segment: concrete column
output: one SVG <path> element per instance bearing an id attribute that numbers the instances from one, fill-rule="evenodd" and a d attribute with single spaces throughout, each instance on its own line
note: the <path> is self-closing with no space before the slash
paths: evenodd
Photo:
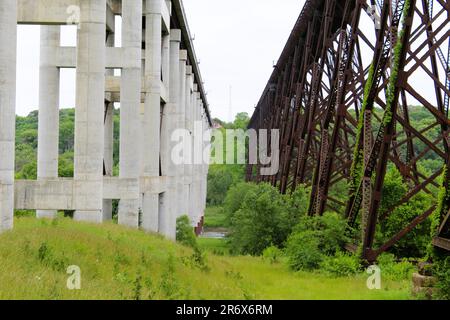
<path id="1" fill-rule="evenodd" d="M 80 0 L 81 14 L 78 34 L 77 57 L 76 111 L 75 120 L 75 164 L 74 168 L 77 192 L 76 196 L 81 200 L 85 200 L 84 210 L 75 211 L 75 220 L 101 223 L 102 219 L 103 193 L 103 165 L 104 143 L 104 112 L 105 90 L 105 51 L 106 29 L 105 25 L 106 15 L 106 0 Z"/>
<path id="2" fill-rule="evenodd" d="M 113 169 L 114 163 L 113 159 L 114 137 L 114 103 L 106 103 L 105 106 L 106 110 L 105 111 L 104 134 L 104 156 L 105 176 L 109 177 L 113 177 Z M 103 221 L 107 221 L 112 220 L 112 213 L 113 209 L 112 204 L 112 200 L 108 199 L 103 199 Z"/>
<path id="3" fill-rule="evenodd" d="M 207 194 L 208 178 L 209 164 L 211 151 L 211 147 L 208 141 L 205 141 L 205 150 L 207 150 L 206 154 L 208 155 L 203 165 L 203 185 L 202 210 L 202 217 L 204 217 L 206 208 Z M 202 109 L 204 116 L 203 120 L 204 122 L 204 129 L 205 131 L 210 129 L 209 123 L 205 109 Z"/>
<path id="4" fill-rule="evenodd" d="M 15 105 L 16 83 L 16 61 L 17 25 L 17 0 L 2 0 L 0 3 L 0 233 L 13 228 L 14 205 L 14 168 L 15 146 Z"/>
<path id="5" fill-rule="evenodd" d="M 55 64 L 57 58 L 56 51 L 60 44 L 60 26 L 41 26 L 40 31 L 40 65 L 39 88 L 39 104 L 38 127 L 38 153 L 37 174 L 38 180 L 53 179 L 58 178 L 59 137 L 59 103 L 60 73 L 59 69 Z M 37 210 L 37 218 L 55 218 L 57 214 L 57 210 Z"/>
<path id="6" fill-rule="evenodd" d="M 104 156 L 105 176 L 109 177 L 113 177 L 114 161 L 113 157 L 114 149 L 114 102 L 106 102 L 105 105 L 104 133 Z M 111 199 L 103 199 L 103 221 L 107 221 L 112 220 L 113 212 L 113 204 Z M 110 32 L 107 36 L 106 45 L 108 47 L 115 47 L 115 34 Z M 114 76 L 114 69 L 109 69 L 105 71 L 107 76 Z"/>
<path id="7" fill-rule="evenodd" d="M 160 147 L 161 125 L 161 72 L 162 56 L 161 52 L 162 44 L 162 21 L 161 10 L 162 1 L 158 0 L 146 0 L 146 20 L 145 41 L 146 45 L 145 54 L 145 67 L 144 71 L 145 87 L 145 101 L 143 121 L 143 133 L 142 148 L 143 152 L 142 175 L 145 177 L 160 177 Z M 146 192 L 144 192 L 142 199 L 142 207 L 143 215 L 142 228 L 148 232 L 159 232 L 159 195 Z"/>
<path id="8" fill-rule="evenodd" d="M 197 226 L 197 179 L 197 169 L 198 165 L 196 160 L 198 149 L 196 146 L 199 133 L 198 128 L 196 116 L 196 112 L 198 107 L 198 85 L 194 83 L 193 88 L 193 93 L 191 98 L 192 106 L 190 111 L 192 122 L 192 142 L 193 164 L 191 167 L 192 179 L 190 189 L 190 204 L 191 220 L 194 227 Z"/>
<path id="9" fill-rule="evenodd" d="M 188 54 L 187 50 L 180 50 L 180 74 L 179 78 L 180 82 L 179 98 L 179 102 L 177 110 L 177 129 L 186 129 L 186 119 L 185 121 L 186 113 L 186 74 Z M 185 165 L 180 163 L 177 167 L 177 171 L 178 181 L 177 190 L 180 190 L 177 194 L 177 200 L 178 204 L 177 213 L 178 216 L 187 215 L 189 210 L 186 205 L 187 203 L 185 200 L 187 196 L 186 194 L 185 181 Z M 183 137 L 184 140 L 188 137 Z M 185 157 L 185 154 L 182 155 Z"/>
<path id="10" fill-rule="evenodd" d="M 206 169 L 207 165 L 204 158 L 202 159 L 202 164 L 200 168 L 200 210 L 200 220 L 204 215 L 204 213 L 206 206 L 205 207 L 206 201 Z M 200 120 L 201 118 L 202 128 L 203 132 L 204 132 L 208 129 L 205 121 L 206 117 L 204 110 L 204 105 L 202 102 L 200 113 L 201 113 Z M 207 149 L 208 141 L 203 141 L 202 147 L 203 146 L 202 150 L 206 150 Z"/>
<path id="11" fill-rule="evenodd" d="M 201 176 L 202 150 L 203 144 L 202 139 L 203 129 L 202 125 L 200 121 L 200 113 L 199 113 L 201 101 L 200 94 L 197 90 L 197 85 L 194 85 L 194 91 L 195 89 L 194 98 L 193 116 L 194 124 L 194 141 L 193 145 L 194 163 L 193 169 L 192 192 L 192 220 L 195 227 L 199 221 L 200 213 L 200 184 Z"/>
<path id="12" fill-rule="evenodd" d="M 160 232 L 171 239 L 175 239 L 176 234 L 177 200 L 177 182 L 176 167 L 171 158 L 171 153 L 173 145 L 171 141 L 171 136 L 177 124 L 176 120 L 177 106 L 179 102 L 179 85 L 180 87 L 179 75 L 181 30 L 177 29 L 171 30 L 170 47 L 170 80 L 169 103 L 165 105 L 163 112 L 162 126 L 161 131 L 161 160 L 162 174 L 167 177 L 167 191 L 164 197 L 163 205 L 165 214 L 160 217 Z"/>
<path id="13" fill-rule="evenodd" d="M 184 128 L 185 127 L 189 133 L 187 138 L 190 150 L 192 150 L 192 133 L 193 128 L 192 117 L 192 99 L 193 83 L 192 66 L 187 66 L 186 73 L 186 79 L 185 84 L 186 88 L 185 93 L 186 97 L 185 112 L 184 120 L 185 122 Z M 192 151 L 191 151 L 187 158 L 188 163 L 184 167 L 185 184 L 184 187 L 184 195 L 185 211 L 187 215 L 191 218 L 192 217 L 191 202 L 191 194 L 192 176 Z"/>
<path id="14" fill-rule="evenodd" d="M 194 125 L 193 110 L 195 107 L 195 103 L 194 98 L 196 94 L 194 90 L 194 77 L 192 73 L 189 78 L 190 86 L 190 105 L 187 111 L 188 119 L 188 127 L 190 134 L 191 160 L 190 158 L 191 163 L 189 166 L 189 172 L 188 174 L 190 178 L 189 191 L 189 217 L 193 225 L 194 211 L 193 187 L 194 179 L 193 171 L 194 165 L 194 156 L 193 152 L 194 134 Z"/>
<path id="15" fill-rule="evenodd" d="M 200 147 L 200 151 L 197 151 L 201 153 L 201 159 L 200 163 L 196 167 L 196 209 L 197 223 L 199 223 L 202 216 L 202 204 L 201 200 L 202 196 L 202 177 L 203 157 L 203 153 L 202 155 L 204 145 L 203 138 L 203 134 L 204 130 L 202 121 L 201 120 L 201 111 L 203 107 L 203 103 L 202 102 L 200 93 L 198 93 L 198 103 L 196 111 L 196 119 L 198 123 L 199 129 L 199 134 L 201 135 L 198 142 Z"/>
<path id="16" fill-rule="evenodd" d="M 128 54 L 126 54 L 129 66 L 123 68 L 121 76 L 121 102 L 120 121 L 121 125 L 120 129 L 120 177 L 126 179 L 134 179 L 138 180 L 140 176 L 140 151 L 143 149 L 139 142 L 141 141 L 140 123 L 141 89 L 141 65 L 142 31 L 142 1 L 128 0 L 122 0 L 122 45 Z M 139 194 L 136 194 L 136 199 L 128 200 L 121 200 L 119 206 L 119 224 L 135 228 L 139 228 Z"/>

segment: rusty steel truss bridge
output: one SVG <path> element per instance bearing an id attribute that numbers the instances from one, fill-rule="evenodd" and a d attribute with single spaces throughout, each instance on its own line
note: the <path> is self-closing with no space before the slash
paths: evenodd
<path id="1" fill-rule="evenodd" d="M 320 215 L 327 211 L 335 211 L 346 217 L 350 226 L 360 226 L 362 237 L 348 248 L 354 250 L 361 246 L 363 258 L 373 261 L 429 217 L 435 215 L 440 221 L 432 242 L 438 250 L 450 251 L 450 123 L 449 116 L 450 92 L 450 2 L 443 0 L 307 0 L 297 22 L 257 106 L 249 126 L 252 129 L 280 129 L 280 171 L 274 176 L 261 176 L 255 165 L 247 165 L 247 181 L 271 183 L 283 193 L 293 192 L 300 184 L 311 188 L 308 215 Z M 388 241 L 375 247 L 376 226 L 399 206 L 406 203 L 420 193 L 428 193 L 433 199 L 432 206 L 405 225 Z M 388 166 L 395 166 L 410 189 L 396 205 L 386 210 L 380 210 L 384 183 Z M 410 120 L 411 105 L 419 105 L 432 116 L 433 123 L 423 129 L 414 128 Z M 418 169 L 418 163 L 431 154 L 442 161 L 443 167 L 429 175 Z M 344 182 L 349 188 L 346 203 L 335 196 L 337 187 Z M 430 188 L 438 188 L 441 195 L 438 199 L 431 195 Z M 433 140 L 427 133 L 437 128 L 439 133 Z M 416 142 L 424 144 L 424 150 L 417 150 Z"/>

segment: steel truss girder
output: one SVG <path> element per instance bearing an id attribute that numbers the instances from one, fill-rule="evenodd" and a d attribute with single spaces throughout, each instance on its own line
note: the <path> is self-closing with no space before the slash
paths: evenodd
<path id="1" fill-rule="evenodd" d="M 258 129 L 281 129 L 280 173 L 269 177 L 255 176 L 253 165 L 247 169 L 247 181 L 269 182 L 283 193 L 294 191 L 301 183 L 312 188 L 309 215 L 322 214 L 328 210 L 336 211 L 348 217 L 350 225 L 361 224 L 363 253 L 364 259 L 373 260 L 382 252 L 387 250 L 436 210 L 437 203 L 399 231 L 393 238 L 374 250 L 376 225 L 391 215 L 397 207 L 406 203 L 416 195 L 436 187 L 450 189 L 448 179 L 441 187 L 438 183 L 443 168 L 427 177 L 418 169 L 417 162 L 431 154 L 444 161 L 446 172 L 450 172 L 449 145 L 450 120 L 448 116 L 450 85 L 450 61 L 444 54 L 449 47 L 450 27 L 450 4 L 440 0 L 415 0 L 383 1 L 378 8 L 380 15 L 372 27 L 373 37 L 367 29 L 367 13 L 376 1 L 352 0 L 338 1 L 308 0 L 305 5 L 288 42 L 252 117 L 249 128 Z M 386 169 L 389 162 L 397 167 L 410 188 L 397 205 L 386 212 L 379 212 Z M 436 120 L 424 129 L 415 128 L 411 125 L 409 104 L 414 102 L 421 104 Z M 441 248 L 450 241 L 449 219 L 450 199 L 446 199 L 441 214 L 441 223 L 434 243 Z M 334 188 L 344 182 L 354 186 L 346 205 L 333 196 Z M 425 78 L 430 88 L 427 93 L 415 83 L 418 76 Z M 440 133 L 436 140 L 426 135 L 437 127 Z M 398 77 L 394 84 L 392 78 L 394 65 L 398 70 Z M 388 105 L 386 98 L 389 89 L 394 97 Z M 415 141 L 424 144 L 423 150 L 416 150 Z M 396 61 L 394 48 L 397 44 L 400 50 Z M 368 88 L 368 77 L 372 77 L 373 86 Z M 361 210 L 365 216 L 361 221 Z"/>

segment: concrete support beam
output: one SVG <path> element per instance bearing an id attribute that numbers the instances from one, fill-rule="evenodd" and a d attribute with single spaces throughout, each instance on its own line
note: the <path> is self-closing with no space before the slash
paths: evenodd
<path id="1" fill-rule="evenodd" d="M 14 168 L 15 146 L 15 121 L 16 67 L 16 54 L 17 32 L 16 24 L 17 0 L 2 0 L 0 3 L 0 233 L 13 228 L 14 197 Z"/>
<path id="2" fill-rule="evenodd" d="M 179 96 L 179 103 L 177 109 L 177 124 L 176 129 L 186 129 L 186 72 L 187 66 L 188 54 L 186 50 L 180 50 L 180 62 L 179 69 L 180 67 L 179 79 L 180 83 Z M 177 207 L 178 216 L 188 215 L 188 208 L 186 199 L 187 197 L 187 190 L 185 186 L 185 164 L 177 164 L 177 177 L 178 183 L 177 188 L 179 191 L 177 195 L 178 209 Z M 189 137 L 183 137 L 183 143 L 185 140 Z M 182 156 L 184 157 L 187 155 L 183 154 Z"/>
<path id="3" fill-rule="evenodd" d="M 190 149 L 190 153 L 186 155 L 186 160 L 188 161 L 184 166 L 184 200 L 185 212 L 191 219 L 192 215 L 190 201 L 191 196 L 192 174 L 192 127 L 193 127 L 191 110 L 192 108 L 193 81 L 192 70 L 192 66 L 186 66 L 185 89 L 185 99 L 184 122 L 184 128 L 188 131 L 188 136 L 186 137 L 188 145 Z"/>
<path id="4" fill-rule="evenodd" d="M 39 91 L 38 150 L 38 157 L 37 172 L 38 180 L 53 179 L 58 177 L 59 138 L 59 90 L 60 86 L 59 69 L 55 65 L 55 59 L 56 49 L 59 45 L 60 41 L 60 26 L 41 26 L 40 33 L 40 68 Z M 37 218 L 56 218 L 57 211 L 43 211 L 37 210 Z"/>
<path id="5" fill-rule="evenodd" d="M 143 149 L 142 174 L 143 177 L 160 177 L 161 117 L 161 93 L 162 37 L 162 20 L 160 0 L 145 0 L 145 16 L 146 20 L 145 39 L 146 48 L 145 53 L 144 83 L 145 99 L 144 103 L 142 151 Z M 143 215 L 142 228 L 148 232 L 160 232 L 160 212 L 159 195 L 148 192 L 143 192 L 142 205 Z"/>
<path id="6" fill-rule="evenodd" d="M 177 122 L 177 108 L 179 101 L 179 91 L 180 83 L 179 79 L 181 30 L 172 28 L 170 36 L 170 76 L 169 103 L 165 105 L 163 112 L 161 135 L 161 155 L 162 175 L 168 177 L 168 190 L 164 196 L 163 206 L 164 216 L 160 216 L 160 232 L 167 236 L 168 238 L 175 239 L 176 220 L 178 204 L 176 203 L 177 193 L 177 180 L 176 167 L 171 157 L 171 152 L 173 148 L 173 144 L 170 137 L 176 128 Z"/>
<path id="7" fill-rule="evenodd" d="M 59 25 L 68 24 L 69 20 L 70 19 L 72 14 L 76 14 L 76 11 L 70 11 L 69 8 L 75 8 L 80 6 L 80 0 L 57 0 L 59 1 L 51 0 L 17 0 L 18 5 L 17 10 L 18 14 L 17 19 L 18 24 L 48 24 Z M 76 20 L 70 20 L 70 22 L 76 23 Z"/>
<path id="8" fill-rule="evenodd" d="M 197 101 L 196 99 L 197 106 L 194 111 L 195 113 L 195 127 L 196 135 L 195 140 L 194 153 L 198 155 L 198 160 L 194 168 L 194 183 L 195 205 L 195 212 L 194 212 L 196 224 L 199 223 L 202 215 L 201 191 L 202 189 L 201 185 L 202 177 L 202 162 L 203 164 L 202 154 L 204 145 L 203 140 L 203 130 L 204 132 L 203 124 L 201 120 L 201 112 L 203 107 L 201 95 L 198 91 L 197 96 Z"/>
<path id="9" fill-rule="evenodd" d="M 105 177 L 112 177 L 114 164 L 113 158 L 114 140 L 114 103 L 105 103 L 105 111 L 104 134 L 104 161 Z M 113 211 L 112 204 L 112 200 L 117 198 L 108 198 L 103 200 L 103 208 L 102 212 L 103 217 L 103 221 L 107 221 L 112 220 L 112 215 Z"/>
<path id="10" fill-rule="evenodd" d="M 79 24 L 79 18 L 78 14 L 80 13 L 77 8 L 81 8 L 83 0 L 17 0 L 17 23 L 22 24 L 51 25 L 56 25 Z M 105 6 L 105 24 L 109 31 L 114 32 L 115 20 L 115 14 L 109 5 Z"/>
<path id="11" fill-rule="evenodd" d="M 129 59 L 133 59 L 136 67 L 128 67 L 122 69 L 121 82 L 121 109 L 120 120 L 121 124 L 120 137 L 120 177 L 127 179 L 139 178 L 140 174 L 140 151 L 142 150 L 141 143 L 141 122 L 140 118 L 141 96 L 141 61 L 142 31 L 142 1 L 128 0 L 122 0 L 122 46 L 132 52 L 134 52 Z M 135 228 L 139 228 L 139 194 L 136 194 L 136 200 L 121 200 L 119 206 L 119 224 Z"/>
<path id="12" fill-rule="evenodd" d="M 104 112 L 105 90 L 105 51 L 106 29 L 105 23 L 106 17 L 106 0 L 91 1 L 87 0 L 80 0 L 81 16 L 80 27 L 78 31 L 77 64 L 76 103 L 75 128 L 75 180 L 82 182 L 90 182 L 95 187 L 91 190 L 80 190 L 80 194 L 77 195 L 91 204 L 91 210 L 80 210 L 75 213 L 74 219 L 99 223 L 103 220 L 102 211 L 103 165 L 104 143 Z"/>
<path id="13" fill-rule="evenodd" d="M 91 210 L 93 206 L 77 195 L 80 189 L 86 189 L 90 191 L 95 188 L 95 183 L 76 181 L 72 179 L 60 178 L 59 179 L 35 181 L 25 180 L 17 180 L 15 186 L 15 208 L 22 210 L 31 210 L 35 209 L 48 210 Z M 136 200 L 140 190 L 152 194 L 158 195 L 167 191 L 167 177 L 156 177 L 136 179 L 121 179 L 117 177 L 104 177 L 103 182 L 103 199 L 115 199 Z"/>
<path id="14" fill-rule="evenodd" d="M 105 102 L 104 132 L 104 173 L 105 177 L 112 177 L 113 175 L 114 159 L 113 161 L 114 151 L 114 103 L 109 101 L 110 102 Z M 112 220 L 113 216 L 113 203 L 111 199 L 103 199 L 102 216 L 103 221 L 108 221 Z M 115 34 L 112 32 L 108 32 L 106 43 L 106 49 L 114 47 L 115 43 Z M 113 75 L 114 71 L 110 69 L 106 71 L 106 75 Z"/>

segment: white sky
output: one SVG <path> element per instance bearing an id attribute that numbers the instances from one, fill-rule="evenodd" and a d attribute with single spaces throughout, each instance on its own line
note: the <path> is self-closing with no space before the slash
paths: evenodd
<path id="1" fill-rule="evenodd" d="M 229 120 L 230 92 L 231 87 L 232 115 L 245 110 L 251 115 L 258 100 L 272 71 L 273 62 L 278 59 L 305 1 L 301 0 L 185 0 L 184 3 L 191 32 L 195 37 L 194 45 L 200 63 L 200 67 L 213 117 Z M 18 26 L 17 113 L 24 116 L 38 108 L 39 78 L 39 26 Z M 75 70 L 63 69 L 61 73 L 61 87 L 60 104 L 61 108 L 74 107 L 75 101 Z M 68 30 L 63 30 L 62 37 L 62 45 L 75 45 L 75 32 Z"/>

